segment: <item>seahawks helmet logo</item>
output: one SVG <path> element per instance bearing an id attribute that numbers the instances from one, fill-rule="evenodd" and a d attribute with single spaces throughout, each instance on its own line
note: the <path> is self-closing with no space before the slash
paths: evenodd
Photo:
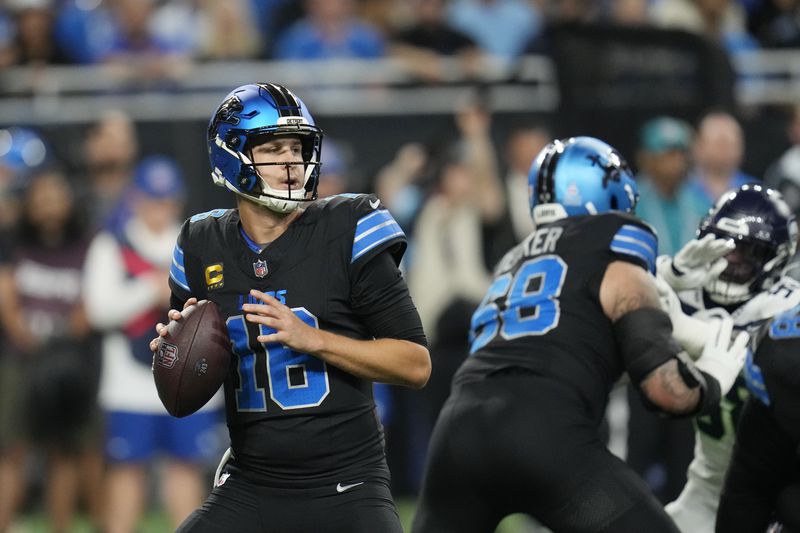
<path id="1" fill-rule="evenodd" d="M 243 106 L 240 99 L 234 95 L 225 100 L 219 107 L 214 116 L 209 127 L 208 136 L 209 139 L 213 139 L 216 135 L 218 128 L 221 123 L 229 123 L 233 125 L 239 124 L 240 120 L 236 113 L 243 111 Z"/>

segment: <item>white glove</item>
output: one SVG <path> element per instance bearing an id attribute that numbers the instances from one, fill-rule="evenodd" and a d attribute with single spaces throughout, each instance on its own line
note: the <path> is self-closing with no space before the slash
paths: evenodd
<path id="1" fill-rule="evenodd" d="M 658 256 L 657 261 L 657 273 L 677 292 L 703 286 L 708 281 L 716 278 L 727 266 L 727 261 L 723 257 L 736 247 L 733 239 L 718 238 L 712 234 L 707 234 L 703 238 L 690 241 L 671 259 L 667 256 Z"/>
<path id="2" fill-rule="evenodd" d="M 716 333 L 721 324 L 721 320 L 729 315 L 724 309 L 718 308 L 713 309 L 714 315 L 708 319 L 701 319 L 693 317 L 684 313 L 678 296 L 663 278 L 656 276 L 655 280 L 659 295 L 662 310 L 668 314 L 672 324 L 673 331 L 672 336 L 687 353 L 692 360 L 696 360 L 701 354 L 708 338 Z"/>
<path id="3" fill-rule="evenodd" d="M 733 320 L 728 317 L 721 319 L 720 327 L 716 331 L 714 335 L 710 335 L 703 349 L 701 357 L 694 363 L 697 368 L 716 378 L 719 383 L 722 397 L 729 392 L 744 364 L 747 353 L 747 348 L 749 340 L 749 334 L 741 331 L 731 343 L 731 337 L 733 330 Z"/>

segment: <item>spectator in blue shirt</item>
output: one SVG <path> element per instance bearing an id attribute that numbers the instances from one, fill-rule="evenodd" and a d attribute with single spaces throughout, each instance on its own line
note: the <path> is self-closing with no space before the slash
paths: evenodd
<path id="1" fill-rule="evenodd" d="M 59 10 L 55 24 L 55 36 L 59 47 L 70 61 L 81 64 L 90 64 L 100 62 L 110 51 L 114 45 L 115 35 L 113 16 L 108 8 L 102 4 L 91 9 L 87 9 L 79 0 L 67 0 Z"/>
<path id="2" fill-rule="evenodd" d="M 370 59 L 382 57 L 385 52 L 385 41 L 377 30 L 356 17 L 353 0 L 307 0 L 306 4 L 307 16 L 296 22 L 278 37 L 274 54 L 276 59 L 291 60 L 319 60 L 339 58 L 351 58 Z"/>
<path id="3" fill-rule="evenodd" d="M 477 42 L 480 47 L 490 54 L 500 58 L 511 60 L 522 53 L 527 43 L 541 30 L 542 24 L 541 16 L 532 3 L 525 0 L 458 0 L 451 5 L 448 13 L 450 26 L 464 33 Z"/>

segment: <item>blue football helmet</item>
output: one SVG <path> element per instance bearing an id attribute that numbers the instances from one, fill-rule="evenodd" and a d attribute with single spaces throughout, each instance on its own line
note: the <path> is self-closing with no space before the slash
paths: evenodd
<path id="1" fill-rule="evenodd" d="M 603 141 L 590 137 L 574 137 L 564 140 L 555 140 L 542 149 L 534 161 L 528 176 L 530 209 L 534 224 L 546 223 L 561 217 L 596 214 L 614 210 L 633 214 L 638 200 L 637 186 L 629 166 L 618 151 Z"/>
<path id="2" fill-rule="evenodd" d="M 734 239 L 736 248 L 725 256 L 728 265 L 718 278 L 710 281 L 704 287 L 711 299 L 720 304 L 727 305 L 742 302 L 771 287 L 780 276 L 790 257 L 795 253 L 797 230 L 795 219 L 790 209 L 777 191 L 757 184 L 749 184 L 723 194 L 700 225 L 698 231 L 698 239 L 710 233 L 722 238 Z"/>
<path id="3" fill-rule="evenodd" d="M 277 212 L 288 213 L 297 208 L 300 202 L 308 202 L 316 199 L 323 133 L 315 124 L 311 115 L 303 102 L 289 90 L 279 85 L 267 83 L 246 84 L 235 89 L 224 99 L 211 118 L 209 125 L 207 138 L 212 177 L 216 185 L 226 187 L 236 193 Z M 276 136 L 294 136 L 299 138 L 302 144 L 302 160 L 288 164 L 304 166 L 304 180 L 300 189 L 281 190 L 272 188 L 260 175 L 257 166 L 252 161 L 252 147 L 267 141 Z M 285 163 L 264 163 L 264 165 L 288 165 Z"/>

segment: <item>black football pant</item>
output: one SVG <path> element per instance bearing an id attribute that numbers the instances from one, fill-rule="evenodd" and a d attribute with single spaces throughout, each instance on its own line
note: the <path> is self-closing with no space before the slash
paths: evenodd
<path id="1" fill-rule="evenodd" d="M 504 374 L 456 387 L 442 410 L 433 433 L 420 502 L 413 526 L 413 533 L 491 533 L 502 518 L 510 513 L 528 513 L 557 533 L 611 532 L 628 533 L 679 533 L 677 528 L 641 479 L 624 463 L 608 451 L 598 435 L 597 423 L 592 421 L 581 398 L 565 386 L 552 380 L 528 374 Z"/>
<path id="2" fill-rule="evenodd" d="M 357 480 L 308 489 L 286 489 L 260 486 L 244 479 L 234 472 L 227 476 L 223 475 L 224 483 L 215 487 L 201 508 L 192 513 L 177 530 L 177 533 L 396 533 L 403 533 L 388 485 L 384 482 L 367 480 L 360 484 Z"/>

